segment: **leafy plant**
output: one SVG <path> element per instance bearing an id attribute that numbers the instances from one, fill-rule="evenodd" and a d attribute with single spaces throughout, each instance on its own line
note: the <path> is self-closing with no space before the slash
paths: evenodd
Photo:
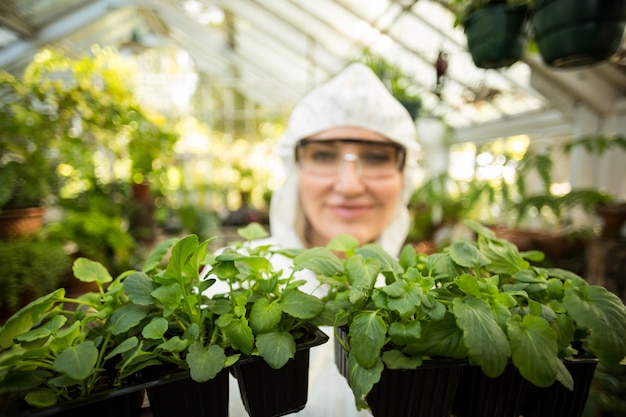
<path id="1" fill-rule="evenodd" d="M 10 312 L 14 312 L 27 303 L 39 297 L 60 287 L 68 277 L 71 270 L 71 258 L 64 252 L 64 242 L 54 240 L 24 239 L 25 240 L 6 241 L 0 242 L 0 261 L 3 271 L 0 280 L 0 307 Z"/>
<path id="2" fill-rule="evenodd" d="M 10 399 L 24 400 L 32 406 L 44 407 L 97 391 L 108 383 L 120 384 L 125 375 L 125 370 L 133 358 L 127 356 L 125 361 L 119 361 L 120 355 L 128 353 L 139 344 L 136 338 L 127 337 L 127 330 L 140 319 L 140 312 L 124 309 L 114 312 L 125 303 L 121 285 L 121 276 L 114 281 L 102 266 L 82 257 L 74 263 L 74 272 L 77 278 L 83 281 L 96 283 L 100 291 L 96 293 L 88 293 L 76 299 L 65 298 L 65 289 L 60 288 L 37 299 L 10 317 L 0 331 L 0 395 L 4 396 L 3 406 L 12 407 L 15 403 Z M 110 377 L 105 370 L 116 368 L 119 372 Z M 105 293 L 104 285 L 108 283 L 109 287 Z M 76 308 L 66 307 L 73 304 Z"/>
<path id="3" fill-rule="evenodd" d="M 200 284 L 198 269 L 207 255 L 206 248 L 209 241 L 199 244 L 196 235 L 178 240 L 166 240 L 152 252 L 140 271 L 128 270 L 114 279 L 100 263 L 84 258 L 76 259 L 73 268 L 76 278 L 82 281 L 97 283 L 98 291 L 84 294 L 76 298 L 67 298 L 62 288 L 37 299 L 10 317 L 0 331 L 0 395 L 6 398 L 0 403 L 13 405 L 7 398 L 17 397 L 18 403 L 23 399 L 31 406 L 44 407 L 121 386 L 134 380 L 141 369 L 169 364 L 165 371 L 190 370 L 192 378 L 199 381 L 209 380 L 229 363 L 219 342 L 219 333 L 214 331 L 212 303 L 199 291 L 211 285 L 211 281 Z M 171 258 L 164 268 L 160 267 L 160 260 L 171 248 Z"/>
<path id="4" fill-rule="evenodd" d="M 58 140 L 58 130 L 54 127 L 63 125 L 63 120 L 58 120 L 55 98 L 56 94 L 56 86 L 49 83 L 38 84 L 18 79 L 2 69 L 0 75 L 0 181 L 3 185 L 0 189 L 0 208 L 9 209 L 18 209 L 39 206 L 48 195 L 55 190 L 59 183 L 56 171 L 58 156 L 54 154 L 55 144 Z"/>
<path id="5" fill-rule="evenodd" d="M 217 256 L 211 268 L 209 277 L 219 277 L 227 282 L 229 291 L 222 295 L 224 300 L 229 300 L 229 310 L 221 315 L 217 322 L 234 349 L 246 355 L 260 355 L 272 368 L 279 369 L 290 359 L 294 357 L 297 341 L 308 334 L 307 323 L 313 323 L 324 310 L 324 303 L 314 295 L 303 292 L 300 288 L 306 281 L 297 278 L 297 272 L 307 268 L 309 262 L 315 258 L 315 251 L 295 254 L 299 251 L 274 251 L 269 244 L 254 245 L 253 241 L 268 235 L 258 223 L 253 223 L 239 230 L 247 242 L 236 244 Z M 293 268 L 287 271 L 275 270 L 272 264 L 272 257 L 279 256 L 293 257 Z"/>
<path id="6" fill-rule="evenodd" d="M 400 68 L 392 64 L 382 57 L 374 54 L 371 50 L 365 49 L 358 61 L 368 66 L 381 80 L 395 98 L 401 102 L 414 119 L 419 115 L 422 106 L 422 102 L 421 98 L 415 89 L 415 83 L 413 79 Z"/>
<path id="7" fill-rule="evenodd" d="M 212 379 L 223 369 L 236 363 L 241 355 L 262 357 L 272 368 L 281 368 L 295 353 L 295 343 L 310 333 L 307 327 L 324 311 L 324 303 L 315 296 L 299 291 L 303 281 L 296 278 L 296 271 L 305 268 L 311 255 L 297 255 L 295 260 L 301 265 L 283 277 L 283 271 L 274 269 L 268 257 L 279 256 L 266 245 L 255 246 L 251 242 L 265 233 L 260 225 L 253 224 L 239 231 L 248 240 L 216 255 L 208 251 L 209 238 L 201 243 L 196 235 L 163 241 L 149 254 L 140 270 L 128 270 L 113 278 L 101 263 L 84 258 L 75 260 L 73 271 L 78 280 L 97 283 L 98 291 L 67 299 L 64 288 L 46 294 L 15 313 L 0 330 L 0 407 L 20 407 L 23 402 L 35 407 L 45 407 L 105 390 L 123 386 L 147 376 L 173 372 L 188 372 L 193 380 L 200 382 Z M 228 292 L 208 294 L 217 280 L 227 284 Z M 282 256 L 294 256 L 299 251 L 284 251 Z M 206 279 L 200 272 L 206 268 L 211 271 Z"/>
<path id="8" fill-rule="evenodd" d="M 405 246 L 398 261 L 388 256 L 375 243 L 359 247 L 353 239 L 342 237 L 331 241 L 323 258 L 319 256 L 312 268 L 331 288 L 327 300 L 327 309 L 334 312 L 335 326 L 346 329 L 345 338 L 338 339 L 348 353 L 349 379 L 358 408 L 367 408 L 365 399 L 385 367 L 396 369 L 415 369 L 426 361 L 446 359 L 466 360 L 479 366 L 487 376 L 495 377 L 501 374 L 510 361 L 534 385 L 545 387 L 556 381 L 571 389 L 572 379 L 562 360 L 582 355 L 597 357 L 601 364 L 616 364 L 626 356 L 626 308 L 619 298 L 602 287 L 589 285 L 581 277 L 564 270 L 535 267 L 530 263 L 542 259 L 541 252 L 520 252 L 511 243 L 496 238 L 494 233 L 474 221 L 466 221 L 477 234 L 477 242 L 457 241 L 442 251 L 431 255 L 417 254 L 411 246 Z M 316 269 L 316 265 L 335 265 L 332 270 Z M 378 275 L 385 278 L 385 285 L 375 286 Z M 340 258 L 329 250 L 342 253 L 345 258 Z"/>
<path id="9" fill-rule="evenodd" d="M 533 4 L 535 0 L 451 0 L 447 2 L 451 10 L 455 13 L 456 17 L 454 24 L 456 26 L 463 23 L 467 16 L 477 11 L 494 4 L 507 4 L 513 6 L 529 6 Z"/>

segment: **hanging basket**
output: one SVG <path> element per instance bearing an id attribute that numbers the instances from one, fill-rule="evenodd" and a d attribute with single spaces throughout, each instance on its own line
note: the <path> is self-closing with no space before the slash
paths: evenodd
<path id="1" fill-rule="evenodd" d="M 41 230 L 43 223 L 43 218 L 46 210 L 45 207 L 34 207 L 30 208 L 5 210 L 0 211 L 0 237 L 25 237 L 36 233 Z"/>
<path id="2" fill-rule="evenodd" d="M 561 68 L 567 68 L 591 65 L 607 59 L 616 52 L 621 43 L 626 22 L 626 0 L 538 0 L 532 12 L 531 23 L 534 33 L 534 37 L 543 60 L 549 66 Z"/>
<path id="3" fill-rule="evenodd" d="M 464 21 L 464 29 L 467 39 L 468 49 L 476 66 L 480 68 L 498 68 L 510 66 L 520 59 L 527 43 L 527 33 L 525 24 L 527 11 L 526 7 L 510 6 L 503 4 L 497 4 L 479 10 L 469 15 Z"/>

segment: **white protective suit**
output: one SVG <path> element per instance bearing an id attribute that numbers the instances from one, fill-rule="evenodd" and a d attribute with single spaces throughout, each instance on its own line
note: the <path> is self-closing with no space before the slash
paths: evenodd
<path id="1" fill-rule="evenodd" d="M 284 165 L 286 181 L 273 194 L 270 210 L 270 225 L 272 237 L 268 241 L 285 248 L 302 248 L 303 244 L 296 233 L 295 224 L 298 207 L 298 172 L 295 159 L 295 147 L 299 140 L 316 133 L 335 127 L 350 126 L 368 129 L 402 145 L 406 148 L 406 161 L 403 173 L 404 185 L 392 220 L 382 233 L 377 243 L 394 256 L 398 254 L 405 240 L 410 224 L 410 220 L 407 205 L 414 188 L 418 169 L 417 164 L 418 145 L 415 124 L 408 112 L 389 92 L 377 76 L 366 66 L 356 63 L 349 66 L 328 82 L 314 89 L 301 100 L 291 114 L 286 132 L 279 142 L 279 152 Z M 351 417 L 372 416 L 366 411 L 357 412 L 353 395 L 347 382 L 337 369 L 334 360 L 334 338 L 332 328 L 323 328 L 324 332 L 330 336 L 330 340 L 325 344 L 311 349 L 308 402 L 305 409 L 291 416 L 322 417 Z M 244 410 L 235 380 L 231 375 L 230 398 L 230 417 L 244 417 L 248 415 Z M 288 268 L 286 257 L 273 259 L 278 268 Z M 302 289 L 306 291 L 317 286 L 316 279 L 310 275 L 311 284 Z"/>

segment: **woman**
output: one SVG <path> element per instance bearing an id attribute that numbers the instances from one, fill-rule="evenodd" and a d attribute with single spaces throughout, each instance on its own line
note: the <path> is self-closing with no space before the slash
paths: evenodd
<path id="1" fill-rule="evenodd" d="M 279 150 L 286 172 L 284 184 L 273 193 L 270 211 L 271 238 L 262 244 L 272 243 L 287 248 L 306 248 L 326 245 L 330 239 L 345 233 L 355 236 L 360 243 L 377 242 L 392 255 L 397 255 L 404 243 L 410 223 L 407 205 L 414 187 L 418 147 L 414 122 L 408 112 L 388 91 L 384 85 L 369 68 L 361 64 L 352 64 L 330 81 L 313 90 L 300 101 L 291 114 L 286 132 L 279 142 Z M 332 328 L 324 329 L 331 338 L 327 343 L 311 350 L 308 400 L 305 409 L 294 415 L 317 417 L 338 417 L 371 416 L 367 411 L 357 412 L 352 392 L 343 376 L 339 374 L 334 362 L 334 345 Z M 237 386 L 231 379 L 230 415 L 234 417 L 247 416 L 239 398 Z M 309 277 L 308 289 L 321 295 L 323 291 L 314 277 Z M 286 258 L 272 258 L 279 268 L 289 267 Z"/>
<path id="2" fill-rule="evenodd" d="M 375 241 L 392 254 L 397 255 L 405 240 L 410 224 L 407 204 L 414 189 L 417 172 L 417 145 L 415 124 L 408 112 L 388 91 L 384 85 L 368 67 L 355 62 L 329 82 L 313 90 L 300 101 L 291 114 L 287 130 L 279 142 L 279 152 L 285 167 L 285 183 L 273 193 L 270 211 L 270 228 L 275 241 L 286 247 L 302 247 L 323 246 L 332 238 L 343 233 L 353 234 L 363 243 Z M 384 162 L 376 158 L 395 157 Z"/>

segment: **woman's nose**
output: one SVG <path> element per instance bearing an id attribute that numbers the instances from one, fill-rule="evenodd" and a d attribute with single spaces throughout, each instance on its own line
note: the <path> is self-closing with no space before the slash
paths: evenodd
<path id="1" fill-rule="evenodd" d="M 335 182 L 335 190 L 345 193 L 356 193 L 361 192 L 364 188 L 360 162 L 356 155 L 352 154 L 346 154 L 339 165 Z"/>

